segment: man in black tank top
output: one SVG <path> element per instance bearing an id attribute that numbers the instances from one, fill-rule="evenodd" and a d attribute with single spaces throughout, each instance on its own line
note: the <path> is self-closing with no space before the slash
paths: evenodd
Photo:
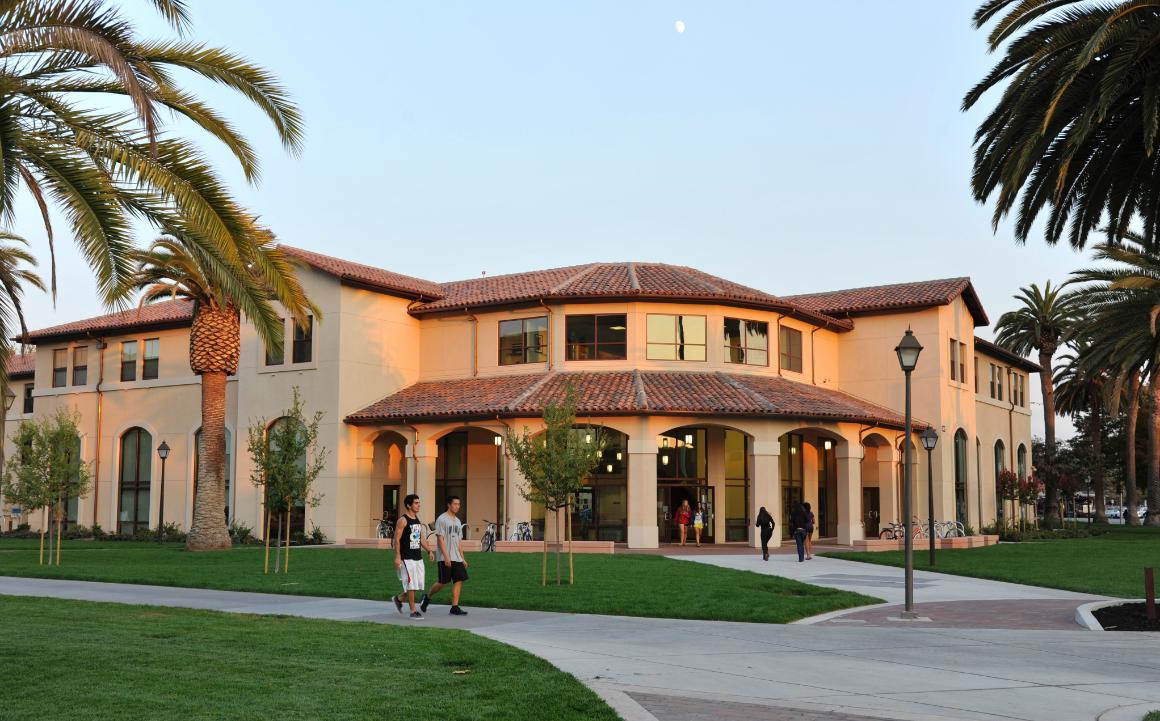
<path id="1" fill-rule="evenodd" d="M 425 568 L 422 555 L 424 550 L 430 551 L 418 514 L 420 507 L 418 495 L 410 494 L 404 498 L 404 513 L 400 515 L 395 527 L 394 546 L 396 551 L 394 564 L 410 609 L 410 618 L 416 620 L 423 619 L 422 614 L 416 609 L 415 592 L 425 590 Z M 403 612 L 402 594 L 391 597 L 399 613 Z"/>

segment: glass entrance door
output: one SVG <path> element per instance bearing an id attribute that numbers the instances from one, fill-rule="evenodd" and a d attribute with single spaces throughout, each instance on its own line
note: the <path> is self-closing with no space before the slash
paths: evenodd
<path id="1" fill-rule="evenodd" d="M 704 526 L 702 530 L 701 543 L 714 542 L 713 528 L 715 515 L 714 506 L 714 488 L 707 486 L 658 486 L 658 538 L 660 543 L 680 543 L 680 530 L 676 520 L 676 511 L 686 499 L 694 512 L 700 502 L 704 515 Z M 685 542 L 690 543 L 695 542 L 695 532 L 691 525 Z"/>

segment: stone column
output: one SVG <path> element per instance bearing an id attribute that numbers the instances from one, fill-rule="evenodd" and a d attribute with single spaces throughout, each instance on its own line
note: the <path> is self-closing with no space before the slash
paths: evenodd
<path id="1" fill-rule="evenodd" d="M 864 538 L 862 518 L 861 489 L 861 460 L 858 456 L 858 448 L 850 448 L 848 443 L 846 447 L 838 447 L 836 455 L 837 468 L 838 522 L 837 527 L 838 541 L 839 545 L 851 545 L 854 540 Z"/>
<path id="2" fill-rule="evenodd" d="M 657 489 L 657 444 L 655 437 L 651 436 L 646 439 L 629 439 L 628 444 L 629 463 L 628 470 L 628 548 L 658 548 Z"/>
<path id="3" fill-rule="evenodd" d="M 750 525 L 756 522 L 756 517 L 759 510 L 763 505 L 774 519 L 777 525 L 769 544 L 772 548 L 781 545 L 783 517 L 781 497 L 780 467 L 779 463 L 780 445 L 779 440 L 765 441 L 755 440 L 752 444 L 753 466 L 753 474 L 750 498 Z M 758 529 L 750 528 L 751 545 L 756 548 L 760 548 L 760 535 Z"/>
<path id="4" fill-rule="evenodd" d="M 413 464 L 409 464 L 406 494 L 414 493 L 418 495 L 422 504 L 422 518 L 426 518 L 426 522 L 432 522 L 442 512 L 436 508 L 435 482 L 436 478 L 436 465 L 438 450 L 437 441 L 420 441 L 417 446 L 409 448 L 410 453 Z M 400 508 L 400 513 L 406 512 L 404 508 Z"/>

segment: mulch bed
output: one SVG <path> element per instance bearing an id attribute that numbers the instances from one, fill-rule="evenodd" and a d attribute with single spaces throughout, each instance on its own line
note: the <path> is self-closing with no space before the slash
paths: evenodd
<path id="1" fill-rule="evenodd" d="M 1095 610 L 1093 614 L 1106 631 L 1147 631 L 1160 632 L 1160 620 L 1149 622 L 1146 616 L 1144 603 L 1128 603 Z"/>

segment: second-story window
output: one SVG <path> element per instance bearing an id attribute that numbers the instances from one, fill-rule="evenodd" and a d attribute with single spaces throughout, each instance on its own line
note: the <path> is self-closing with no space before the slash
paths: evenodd
<path id="1" fill-rule="evenodd" d="M 951 380 L 964 384 L 967 384 L 966 367 L 965 361 L 966 349 L 965 344 L 954 339 L 950 339 L 949 353 L 950 373 Z"/>
<path id="2" fill-rule="evenodd" d="M 121 345 L 121 364 L 120 381 L 127 382 L 136 380 L 136 374 L 138 351 L 138 341 L 134 340 L 132 341 L 124 341 Z"/>
<path id="3" fill-rule="evenodd" d="M 77 386 L 83 386 L 87 384 L 87 346 L 78 346 L 73 349 L 73 362 L 72 385 Z"/>
<path id="4" fill-rule="evenodd" d="M 284 344 L 276 350 L 267 345 L 265 351 L 265 366 L 278 366 L 284 364 Z M 285 318 L 278 318 L 278 327 L 282 329 L 282 337 L 284 343 L 285 335 Z"/>
<path id="5" fill-rule="evenodd" d="M 799 330 L 782 326 L 779 331 L 779 353 L 781 369 L 801 373 L 803 369 L 802 346 L 802 334 Z"/>
<path id="6" fill-rule="evenodd" d="M 990 364 L 990 397 L 997 400 L 1002 401 L 1004 395 L 1003 391 L 1004 381 L 1004 369 L 1000 366 L 994 364 Z"/>
<path id="7" fill-rule="evenodd" d="M 159 339 L 144 339 L 144 347 L 142 367 L 142 380 L 158 379 L 159 365 Z"/>
<path id="8" fill-rule="evenodd" d="M 725 318 L 724 325 L 725 362 L 730 363 L 764 366 L 768 365 L 768 322 Z"/>
<path id="9" fill-rule="evenodd" d="M 1025 376 L 1014 372 L 1011 376 L 1012 382 L 1011 395 L 1011 399 L 1014 404 L 1020 407 L 1025 407 L 1025 386 L 1026 380 Z"/>
<path id="10" fill-rule="evenodd" d="M 312 361 L 313 316 L 307 316 L 305 324 L 294 323 L 294 331 L 292 351 L 292 363 L 307 363 Z"/>
<path id="11" fill-rule="evenodd" d="M 706 361 L 706 320 L 704 316 L 682 315 L 649 315 L 647 321 L 647 347 L 646 358 L 654 360 L 673 360 Z"/>
<path id="12" fill-rule="evenodd" d="M 500 321 L 499 326 L 499 365 L 510 365 L 547 362 L 547 344 L 548 324 L 546 315 L 537 317 Z"/>
<path id="13" fill-rule="evenodd" d="M 34 409 L 34 395 L 33 397 L 34 386 L 33 382 L 24 384 L 23 407 L 23 412 L 26 414 L 32 414 Z"/>
<path id="14" fill-rule="evenodd" d="M 68 349 L 55 349 L 53 355 L 52 388 L 63 387 L 67 385 L 68 365 Z"/>
<path id="15" fill-rule="evenodd" d="M 566 360 L 626 360 L 627 323 L 625 314 L 597 314 L 595 315 L 567 315 L 566 320 Z"/>

